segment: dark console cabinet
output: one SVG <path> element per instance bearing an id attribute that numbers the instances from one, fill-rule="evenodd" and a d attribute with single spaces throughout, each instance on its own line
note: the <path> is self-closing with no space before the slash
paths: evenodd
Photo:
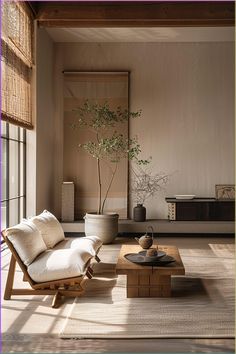
<path id="1" fill-rule="evenodd" d="M 183 221 L 234 221 L 235 217 L 235 200 L 220 200 L 213 198 L 195 198 L 190 200 L 186 199 L 166 198 L 168 205 L 168 216 L 170 220 Z"/>

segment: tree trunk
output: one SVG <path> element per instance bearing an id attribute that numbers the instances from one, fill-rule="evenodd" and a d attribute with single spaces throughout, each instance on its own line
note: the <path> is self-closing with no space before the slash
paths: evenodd
<path id="1" fill-rule="evenodd" d="M 102 187 L 101 182 L 101 175 L 100 164 L 100 160 L 101 159 L 97 158 L 97 164 L 98 180 L 98 186 L 99 190 L 98 193 L 99 191 L 98 195 L 99 193 L 98 198 L 98 209 L 97 214 L 101 214 L 101 191 Z"/>

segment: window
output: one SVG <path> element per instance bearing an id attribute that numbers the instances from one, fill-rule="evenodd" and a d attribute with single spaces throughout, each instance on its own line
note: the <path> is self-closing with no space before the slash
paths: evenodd
<path id="1" fill-rule="evenodd" d="M 2 156 L 1 160 L 2 166 L 2 172 L 1 181 L 2 185 L 1 206 L 1 229 L 17 224 L 26 215 L 26 131 L 22 128 L 3 121 L 1 123 L 1 140 Z"/>
<path id="2" fill-rule="evenodd" d="M 33 17 L 30 9 L 27 3 L 14 1 L 1 1 L 2 19 L 2 36 L 1 43 L 2 49 L 1 53 L 2 71 L 2 119 L 10 123 L 16 124 L 19 126 L 27 128 L 33 128 L 32 123 L 31 100 L 31 83 L 33 59 L 32 41 L 33 35 Z"/>
<path id="3" fill-rule="evenodd" d="M 33 15 L 27 2 L 21 1 L 2 1 L 1 6 L 2 33 L 1 44 L 1 85 L 2 89 L 1 114 L 1 137 L 2 157 L 1 155 L 2 179 L 1 210 L 2 218 L 1 229 L 17 224 L 25 215 L 26 203 L 26 130 L 23 128 L 32 129 L 32 86 L 33 48 Z"/>

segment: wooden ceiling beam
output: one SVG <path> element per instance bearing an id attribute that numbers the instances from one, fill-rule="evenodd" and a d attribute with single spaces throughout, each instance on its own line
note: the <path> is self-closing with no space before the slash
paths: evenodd
<path id="1" fill-rule="evenodd" d="M 235 18 L 234 1 L 180 2 L 86 2 L 69 2 L 65 1 L 57 2 L 37 2 L 37 13 L 36 18 L 40 26 L 47 27 L 144 27 L 201 26 L 234 26 Z"/>

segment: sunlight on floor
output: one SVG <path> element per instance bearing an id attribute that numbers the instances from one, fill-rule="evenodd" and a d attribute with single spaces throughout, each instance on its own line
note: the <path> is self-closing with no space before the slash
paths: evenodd
<path id="1" fill-rule="evenodd" d="M 64 324 L 65 320 L 70 312 L 74 299 L 70 298 L 65 299 L 64 304 L 58 309 L 51 308 L 52 296 L 17 296 L 19 297 L 13 296 L 11 301 L 2 300 L 2 332 L 9 334 L 37 334 L 41 333 L 54 334 L 58 334 Z M 204 250 L 209 249 L 210 248 L 209 244 L 221 243 L 234 243 L 234 239 L 226 237 L 222 239 L 218 237 L 214 238 L 202 237 L 183 237 L 185 238 L 177 237 L 161 237 L 157 239 L 160 244 L 174 244 L 181 248 L 185 256 L 194 256 L 194 249 L 201 249 L 204 255 Z M 107 251 L 105 257 L 102 261 L 104 269 L 106 268 L 106 264 L 112 263 L 116 264 L 116 260 L 112 254 L 112 250 L 118 250 L 123 242 L 134 244 L 137 242 L 133 239 L 129 238 L 117 238 L 114 244 L 102 246 L 107 250 L 111 250 L 111 254 Z M 10 252 L 6 249 L 2 251 L 2 296 L 3 296 L 10 257 Z M 17 287 L 27 287 L 28 285 L 22 281 L 22 274 L 18 266 L 15 278 L 15 283 Z M 112 279 L 107 280 L 112 282 Z M 89 288 L 89 281 L 87 284 Z"/>

